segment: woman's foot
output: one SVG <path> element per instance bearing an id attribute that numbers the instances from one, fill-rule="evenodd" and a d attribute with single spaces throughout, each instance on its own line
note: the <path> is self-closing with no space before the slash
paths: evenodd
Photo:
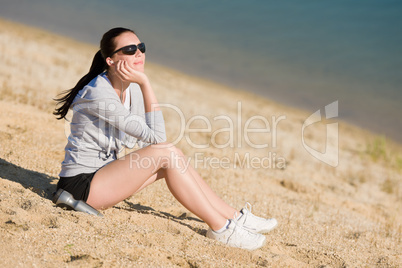
<path id="1" fill-rule="evenodd" d="M 216 232 L 209 228 L 206 235 L 207 237 L 221 242 L 229 246 L 234 247 L 250 250 L 254 250 L 262 247 L 265 243 L 266 238 L 263 235 L 251 232 L 247 230 L 241 226 L 237 224 L 236 220 L 230 220 L 230 221 L 226 228 L 222 231 Z"/>
<path id="2" fill-rule="evenodd" d="M 277 220 L 275 218 L 267 219 L 256 216 L 255 215 L 251 213 L 251 207 L 250 203 L 247 202 L 244 208 L 240 211 L 241 213 L 240 217 L 237 220 L 238 224 L 242 226 L 245 229 L 255 233 L 267 233 L 275 228 L 278 224 Z"/>

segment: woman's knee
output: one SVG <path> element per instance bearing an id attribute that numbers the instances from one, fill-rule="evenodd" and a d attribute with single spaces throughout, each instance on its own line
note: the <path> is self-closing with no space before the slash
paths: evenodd
<path id="1" fill-rule="evenodd" d="M 182 166 L 183 166 L 186 161 L 186 160 L 182 151 L 174 145 L 169 143 L 166 143 L 162 144 L 152 145 L 153 147 L 157 152 L 156 154 L 159 155 L 158 162 L 161 164 L 160 167 L 165 168 L 178 168 Z"/>
<path id="2" fill-rule="evenodd" d="M 155 169 L 163 168 L 176 167 L 185 160 L 185 158 L 181 150 L 172 144 L 168 143 L 157 144 L 151 145 L 138 151 L 131 152 L 129 155 L 130 165 L 135 165 L 138 167 L 151 167 L 151 166 Z"/>
<path id="3" fill-rule="evenodd" d="M 183 152 L 177 147 L 174 144 L 170 143 L 159 143 L 161 144 L 156 144 L 152 145 L 152 147 L 158 150 L 162 150 L 164 155 L 170 156 L 171 154 L 176 155 L 183 156 Z"/>

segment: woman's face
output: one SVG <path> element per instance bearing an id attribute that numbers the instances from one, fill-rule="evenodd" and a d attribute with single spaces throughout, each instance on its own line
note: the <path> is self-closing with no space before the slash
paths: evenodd
<path id="1" fill-rule="evenodd" d="M 111 57 L 115 63 L 119 61 L 120 60 L 126 60 L 129 65 L 130 66 L 136 70 L 142 72 L 144 72 L 145 57 L 145 53 L 142 53 L 137 47 L 137 49 L 134 55 L 127 55 L 120 51 L 116 53 Z M 125 32 L 116 37 L 114 41 L 116 45 L 115 50 L 117 50 L 123 47 L 130 45 L 137 45 L 141 43 L 139 39 L 134 33 L 130 32 Z"/>

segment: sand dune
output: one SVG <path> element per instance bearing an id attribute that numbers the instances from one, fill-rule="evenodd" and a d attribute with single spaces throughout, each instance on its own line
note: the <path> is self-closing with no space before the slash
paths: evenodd
<path id="1" fill-rule="evenodd" d="M 402 219 L 402 150 L 400 145 L 339 121 L 339 165 L 333 167 L 312 157 L 302 145 L 302 126 L 310 113 L 279 105 L 267 99 L 183 74 L 158 65 L 148 63 L 146 70 L 163 107 L 169 140 L 175 141 L 214 190 L 234 207 L 241 208 L 247 200 L 251 203 L 256 214 L 267 217 L 275 216 L 279 222 L 279 227 L 267 235 L 267 245 L 253 252 L 227 247 L 205 237 L 207 225 L 190 213 L 173 198 L 162 181 L 155 183 L 138 194 L 103 212 L 104 218 L 96 217 L 55 207 L 51 201 L 61 163 L 68 130 L 66 122 L 56 120 L 52 114 L 54 103 L 52 99 L 61 91 L 72 87 L 87 70 L 97 48 L 36 29 L 0 19 L 0 107 L 0 263 L 5 267 L 90 267 L 129 266 L 246 267 L 250 266 L 277 267 L 394 267 L 402 265 L 401 227 Z M 326 137 L 325 124 L 318 123 L 307 128 L 304 134 L 305 142 L 309 147 L 322 152 L 325 148 Z M 244 137 L 245 129 L 266 129 L 268 124 L 271 131 L 249 133 Z M 204 131 L 190 132 L 198 128 Z M 259 149 L 254 145 L 267 146 Z"/>

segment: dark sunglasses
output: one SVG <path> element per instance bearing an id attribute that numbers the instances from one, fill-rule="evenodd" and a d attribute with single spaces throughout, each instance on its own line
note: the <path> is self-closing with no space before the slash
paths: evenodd
<path id="1" fill-rule="evenodd" d="M 136 45 L 129 45 L 121 48 L 115 51 L 111 54 L 111 56 L 120 51 L 122 51 L 123 54 L 128 55 L 134 55 L 136 52 L 138 47 L 138 49 L 143 53 L 145 53 L 146 50 L 145 45 L 143 42 Z"/>

